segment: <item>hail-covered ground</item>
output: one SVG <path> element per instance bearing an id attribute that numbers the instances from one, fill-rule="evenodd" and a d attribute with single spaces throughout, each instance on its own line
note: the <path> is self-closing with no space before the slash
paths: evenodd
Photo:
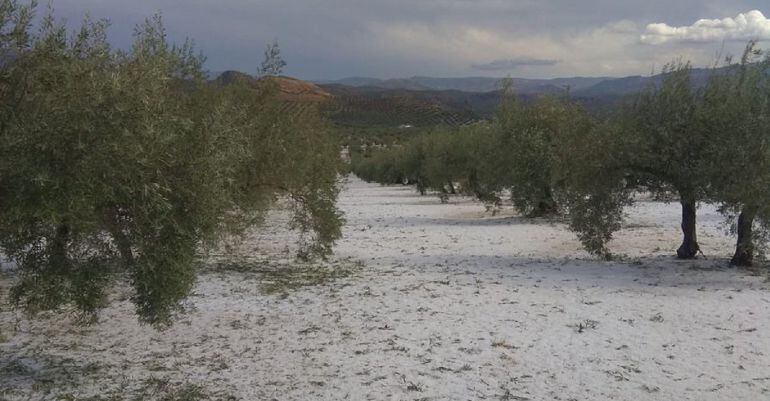
<path id="1" fill-rule="evenodd" d="M 65 315 L 43 315 L 32 321 L 3 304 L 0 314 L 0 400 L 57 399 L 105 399 L 386 400 L 770 400 L 770 285 L 765 276 L 726 268 L 733 241 L 713 206 L 699 208 L 699 239 L 706 257 L 691 262 L 672 259 L 679 240 L 677 204 L 642 201 L 628 211 L 628 219 L 611 248 L 622 257 L 611 263 L 590 258 L 560 221 L 522 219 L 506 211 L 494 214 L 472 200 L 457 197 L 442 205 L 435 197 L 419 197 L 410 187 L 381 187 L 350 178 L 339 200 L 347 222 L 332 261 L 307 265 L 293 260 L 292 235 L 277 225 L 212 258 L 200 276 L 186 313 L 169 329 L 161 332 L 137 323 L 126 290 L 115 290 L 112 306 L 102 312 L 97 323 L 85 327 Z M 2 296 L 6 295 L 11 278 L 8 272 L 0 277 Z"/>

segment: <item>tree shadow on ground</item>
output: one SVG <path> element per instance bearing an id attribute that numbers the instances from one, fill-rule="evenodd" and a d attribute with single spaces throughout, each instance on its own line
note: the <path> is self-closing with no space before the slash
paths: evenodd
<path id="1" fill-rule="evenodd" d="M 404 257 L 381 258 L 378 262 L 386 264 L 390 262 L 423 272 L 431 271 L 455 275 L 464 275 L 492 277 L 501 282 L 520 287 L 544 282 L 561 283 L 571 286 L 590 286 L 596 288 L 606 288 L 608 292 L 618 289 L 661 287 L 700 290 L 770 290 L 767 269 L 754 270 L 738 269 L 729 266 L 729 258 L 702 258 L 691 260 L 680 260 L 672 256 L 649 256 L 608 261 L 588 258 L 542 258 L 505 255 L 462 255 L 447 253 L 443 254 L 416 255 L 410 263 L 404 263 Z"/>

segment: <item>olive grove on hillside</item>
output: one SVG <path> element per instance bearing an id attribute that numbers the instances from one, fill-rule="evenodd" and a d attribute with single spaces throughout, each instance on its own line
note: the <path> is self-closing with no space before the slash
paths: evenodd
<path id="1" fill-rule="evenodd" d="M 125 277 L 133 287 L 132 301 L 141 320 L 156 325 L 169 324 L 195 282 L 197 266 L 205 250 L 260 223 L 267 210 L 286 198 L 293 209 L 295 226 L 307 233 L 306 254 L 326 254 L 340 234 L 341 217 L 335 206 L 340 165 L 338 144 L 328 125 L 314 112 L 299 118 L 280 114 L 273 84 L 216 86 L 206 83 L 200 57 L 189 42 L 179 46 L 168 43 L 159 15 L 136 28 L 132 47 L 127 52 L 109 48 L 106 22 L 88 20 L 72 35 L 47 12 L 38 31 L 32 28 L 34 5 L 23 5 L 14 0 L 2 0 L 0 7 L 0 49 L 7 57 L 0 66 L 0 252 L 14 263 L 13 301 L 31 312 L 55 309 L 70 305 L 89 315 L 105 305 L 110 284 Z"/>
<path id="2" fill-rule="evenodd" d="M 503 101 L 494 119 L 488 123 L 425 134 L 411 140 L 354 153 L 352 170 L 368 181 L 417 183 L 422 193 L 427 189 L 438 190 L 443 198 L 456 182 L 462 192 L 493 203 L 507 197 L 517 210 L 526 216 L 564 215 L 588 252 L 609 257 L 608 241 L 621 226 L 624 208 L 633 203 L 635 193 L 646 192 L 665 199 L 676 196 L 682 207 L 681 227 L 683 240 L 676 253 L 680 259 L 695 258 L 700 250 L 697 238 L 696 214 L 699 201 L 717 203 L 729 220 L 737 217 L 736 231 L 738 238 L 733 265 L 752 266 L 756 247 L 761 245 L 770 217 L 767 206 L 770 202 L 770 132 L 766 129 L 770 116 L 770 62 L 750 43 L 741 61 L 712 69 L 711 77 L 703 87 L 695 87 L 691 81 L 690 63 L 678 62 L 666 65 L 658 81 L 617 109 L 610 117 L 600 118 L 591 115 L 566 97 L 544 97 L 528 104 L 512 97 L 510 85 L 503 85 Z"/>

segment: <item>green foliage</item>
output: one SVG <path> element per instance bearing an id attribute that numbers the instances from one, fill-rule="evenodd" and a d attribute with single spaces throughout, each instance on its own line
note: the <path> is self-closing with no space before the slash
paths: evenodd
<path id="1" fill-rule="evenodd" d="M 411 138 L 386 146 L 380 145 L 368 146 L 364 145 L 362 151 L 352 150 L 351 155 L 351 170 L 364 180 L 378 182 L 385 184 L 414 184 L 421 193 L 435 190 L 444 201 L 450 193 L 461 193 L 477 195 L 484 199 L 485 189 L 484 155 L 490 151 L 491 130 L 489 125 L 481 123 L 457 128 L 439 127 Z"/>
<path id="2" fill-rule="evenodd" d="M 697 201 L 717 202 L 729 220 L 737 221 L 738 246 L 733 262 L 749 264 L 759 243 L 767 242 L 770 219 L 770 139 L 767 128 L 770 115 L 770 61 L 751 42 L 739 64 L 715 70 L 704 88 L 693 87 L 689 62 L 675 62 L 666 66 L 660 79 L 613 114 L 602 119 L 590 115 L 565 98 L 543 97 L 531 103 L 523 103 L 513 96 L 510 81 L 504 83 L 503 100 L 492 122 L 450 131 L 438 130 L 408 139 L 397 139 L 370 147 L 351 142 L 352 171 L 367 180 L 385 183 L 413 183 L 420 191 L 435 190 L 443 197 L 454 189 L 494 203 L 509 194 L 513 205 L 525 215 L 536 216 L 557 212 L 566 213 L 572 229 L 589 252 L 604 257 L 611 256 L 607 244 L 621 227 L 624 208 L 632 203 L 634 192 L 650 192 L 658 198 L 667 198 L 673 193 L 679 196 L 683 211 L 682 226 L 684 240 L 676 255 L 685 258 L 694 257 L 698 250 L 695 222 Z"/>
<path id="3" fill-rule="evenodd" d="M 707 196 L 713 201 L 721 204 L 721 210 L 731 221 L 739 213 L 737 230 L 738 242 L 733 264 L 751 265 L 755 250 L 762 252 L 768 235 L 766 228 L 770 211 L 767 201 L 770 197 L 770 155 L 767 123 L 770 118 L 770 60 L 761 58 L 763 53 L 756 49 L 756 43 L 750 41 L 739 64 L 734 64 L 728 59 L 726 68 L 715 71 L 704 89 L 698 112 L 698 128 L 708 139 L 708 161 L 702 168 L 709 181 Z"/>
<path id="4" fill-rule="evenodd" d="M 630 107 L 623 112 L 621 119 L 623 134 L 627 141 L 623 148 L 626 152 L 627 167 L 651 190 L 661 193 L 673 190 L 678 192 L 683 196 L 691 196 L 701 200 L 707 179 L 702 173 L 701 167 L 705 161 L 708 142 L 702 130 L 697 129 L 696 119 L 699 96 L 693 88 L 690 78 L 691 67 L 689 63 L 678 62 L 664 66 L 662 82 L 658 85 L 652 85 L 639 95 Z"/>
<path id="5" fill-rule="evenodd" d="M 501 186 L 510 190 L 511 199 L 515 207 L 524 214 L 535 217 L 557 213 L 559 209 L 556 199 L 556 192 L 562 190 L 563 178 L 558 168 L 561 159 L 573 156 L 572 150 L 563 146 L 567 137 L 579 136 L 590 130 L 594 122 L 582 108 L 564 98 L 546 97 L 540 98 L 530 105 L 522 104 L 511 95 L 507 95 L 497 115 L 495 150 L 494 159 L 500 164 L 495 170 L 497 180 Z"/>
<path id="6" fill-rule="evenodd" d="M 767 200 L 770 196 L 770 155 L 768 151 L 768 140 L 767 122 L 770 115 L 770 81 L 767 76 L 770 71 L 770 60 L 755 60 L 759 55 L 751 42 L 740 63 L 725 70 L 715 72 L 704 89 L 703 98 L 698 111 L 698 130 L 703 132 L 708 139 L 708 158 L 711 162 L 702 166 L 710 181 L 710 197 L 732 207 L 740 207 L 748 203 L 757 208 L 766 208 Z"/>
<path id="7" fill-rule="evenodd" d="M 134 300 L 140 320 L 156 325 L 169 324 L 193 285 L 201 252 L 229 236 L 236 235 L 260 222 L 264 214 L 281 196 L 290 198 L 296 227 L 309 234 L 304 253 L 325 255 L 340 234 L 341 218 L 334 205 L 338 193 L 339 147 L 332 132 L 315 111 L 300 118 L 276 112 L 281 106 L 271 85 L 249 86 L 242 83 L 220 89 L 203 82 L 202 57 L 194 54 L 192 44 L 169 45 L 159 15 L 136 28 L 134 44 L 129 52 L 111 51 L 106 39 L 106 23 L 87 21 L 73 37 L 48 14 L 43 20 L 41 32 L 16 47 L 16 59 L 2 68 L 0 114 L 0 249 L 17 264 L 18 282 L 11 293 L 15 302 L 32 312 L 73 304 L 80 311 L 91 315 L 104 305 L 106 289 L 116 274 L 127 273 L 134 287 Z M 5 0 L 0 10 L 13 10 L 1 21 L 23 21 L 25 9 Z M 24 33 L 7 43 L 21 43 Z"/>
<path id="8" fill-rule="evenodd" d="M 529 216 L 542 216 L 560 211 L 569 212 L 572 226 L 588 250 L 597 254 L 608 255 L 606 245 L 620 225 L 622 206 L 630 202 L 622 171 L 617 168 L 623 156 L 616 153 L 620 144 L 615 125 L 599 123 L 578 106 L 563 98 L 544 97 L 531 104 L 520 103 L 510 92 L 510 86 L 505 86 L 504 100 L 493 122 L 476 124 L 455 129 L 435 129 L 415 137 L 388 145 L 366 147 L 360 152 L 352 148 L 352 171 L 365 180 L 389 184 L 399 183 L 414 184 L 421 193 L 431 190 L 437 192 L 442 199 L 455 192 L 471 195 L 491 204 L 500 205 L 502 197 L 509 196 L 516 209 Z"/>
<path id="9" fill-rule="evenodd" d="M 678 252 L 681 257 L 692 257 L 698 248 L 694 232 L 694 203 L 703 198 L 708 184 L 708 176 L 702 171 L 708 157 L 708 143 L 703 131 L 697 129 L 697 110 L 699 99 L 690 82 L 690 64 L 681 62 L 668 65 L 664 68 L 662 83 L 649 87 L 619 113 L 613 120 L 588 131 L 588 136 L 581 142 L 590 144 L 592 150 L 575 143 L 564 149 L 572 149 L 572 155 L 565 154 L 569 166 L 563 170 L 571 174 L 566 198 L 570 208 L 571 226 L 589 252 L 609 257 L 606 245 L 621 225 L 623 207 L 631 203 L 631 189 L 649 191 L 662 196 L 674 190 L 680 195 L 684 207 L 692 206 L 693 214 L 689 226 L 683 223 L 685 241 Z"/>
<path id="10" fill-rule="evenodd" d="M 624 166 L 626 158 L 622 150 L 623 142 L 622 134 L 617 124 L 606 121 L 593 124 L 589 129 L 569 130 L 570 135 L 563 135 L 558 145 L 559 153 L 554 168 L 559 178 L 559 189 L 557 193 L 557 201 L 567 213 L 570 227 L 576 234 L 586 250 L 592 254 L 606 258 L 611 257 L 607 245 L 614 233 L 621 228 L 623 208 L 632 203 L 632 193 L 633 187 L 629 185 Z"/>

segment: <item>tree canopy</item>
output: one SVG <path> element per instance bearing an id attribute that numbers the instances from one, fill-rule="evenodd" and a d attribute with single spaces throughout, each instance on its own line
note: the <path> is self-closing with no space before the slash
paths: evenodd
<path id="1" fill-rule="evenodd" d="M 415 139 L 369 149 L 354 158 L 353 171 L 365 179 L 383 182 L 413 182 L 422 193 L 427 189 L 436 190 L 443 198 L 456 182 L 467 193 L 494 204 L 505 198 L 524 215 L 533 217 L 563 214 L 587 250 L 605 257 L 610 255 L 609 242 L 622 225 L 624 208 L 634 203 L 636 193 L 646 192 L 660 199 L 678 198 L 682 208 L 681 228 L 683 240 L 676 253 L 679 258 L 694 258 L 700 251 L 697 236 L 696 218 L 698 202 L 717 202 L 729 220 L 737 218 L 738 241 L 732 263 L 738 265 L 752 265 L 756 243 L 766 237 L 770 185 L 767 122 L 770 118 L 770 63 L 751 42 L 740 62 L 714 68 L 706 85 L 698 88 L 691 82 L 689 62 L 676 61 L 666 66 L 658 80 L 608 116 L 592 116 L 570 99 L 568 95 L 542 97 L 532 102 L 524 102 L 514 97 L 510 81 L 504 81 L 502 103 L 493 120 L 485 124 L 482 135 L 473 135 L 478 129 L 466 127 L 423 134 Z"/>
<path id="2" fill-rule="evenodd" d="M 71 34 L 48 13 L 43 17 L 39 33 L 31 34 L 33 8 L 10 0 L 3 0 L 0 9 L 0 38 L 3 51 L 15 54 L 0 70 L 0 250 L 16 264 L 17 281 L 11 295 L 15 302 L 31 312 L 72 305 L 89 316 L 105 305 L 110 284 L 125 277 L 133 285 L 133 301 L 141 321 L 157 325 L 169 324 L 192 287 L 205 250 L 260 223 L 266 211 L 280 199 L 287 199 L 293 211 L 295 227 L 307 233 L 304 250 L 307 255 L 326 255 L 340 234 L 341 215 L 334 205 L 338 194 L 337 177 L 341 165 L 336 137 L 317 112 L 295 116 L 282 113 L 274 84 L 214 86 L 204 81 L 203 59 L 189 42 L 179 46 L 168 43 L 160 16 L 155 16 L 136 28 L 133 46 L 127 51 L 112 50 L 107 42 L 107 22 L 86 20 L 79 31 Z"/>

